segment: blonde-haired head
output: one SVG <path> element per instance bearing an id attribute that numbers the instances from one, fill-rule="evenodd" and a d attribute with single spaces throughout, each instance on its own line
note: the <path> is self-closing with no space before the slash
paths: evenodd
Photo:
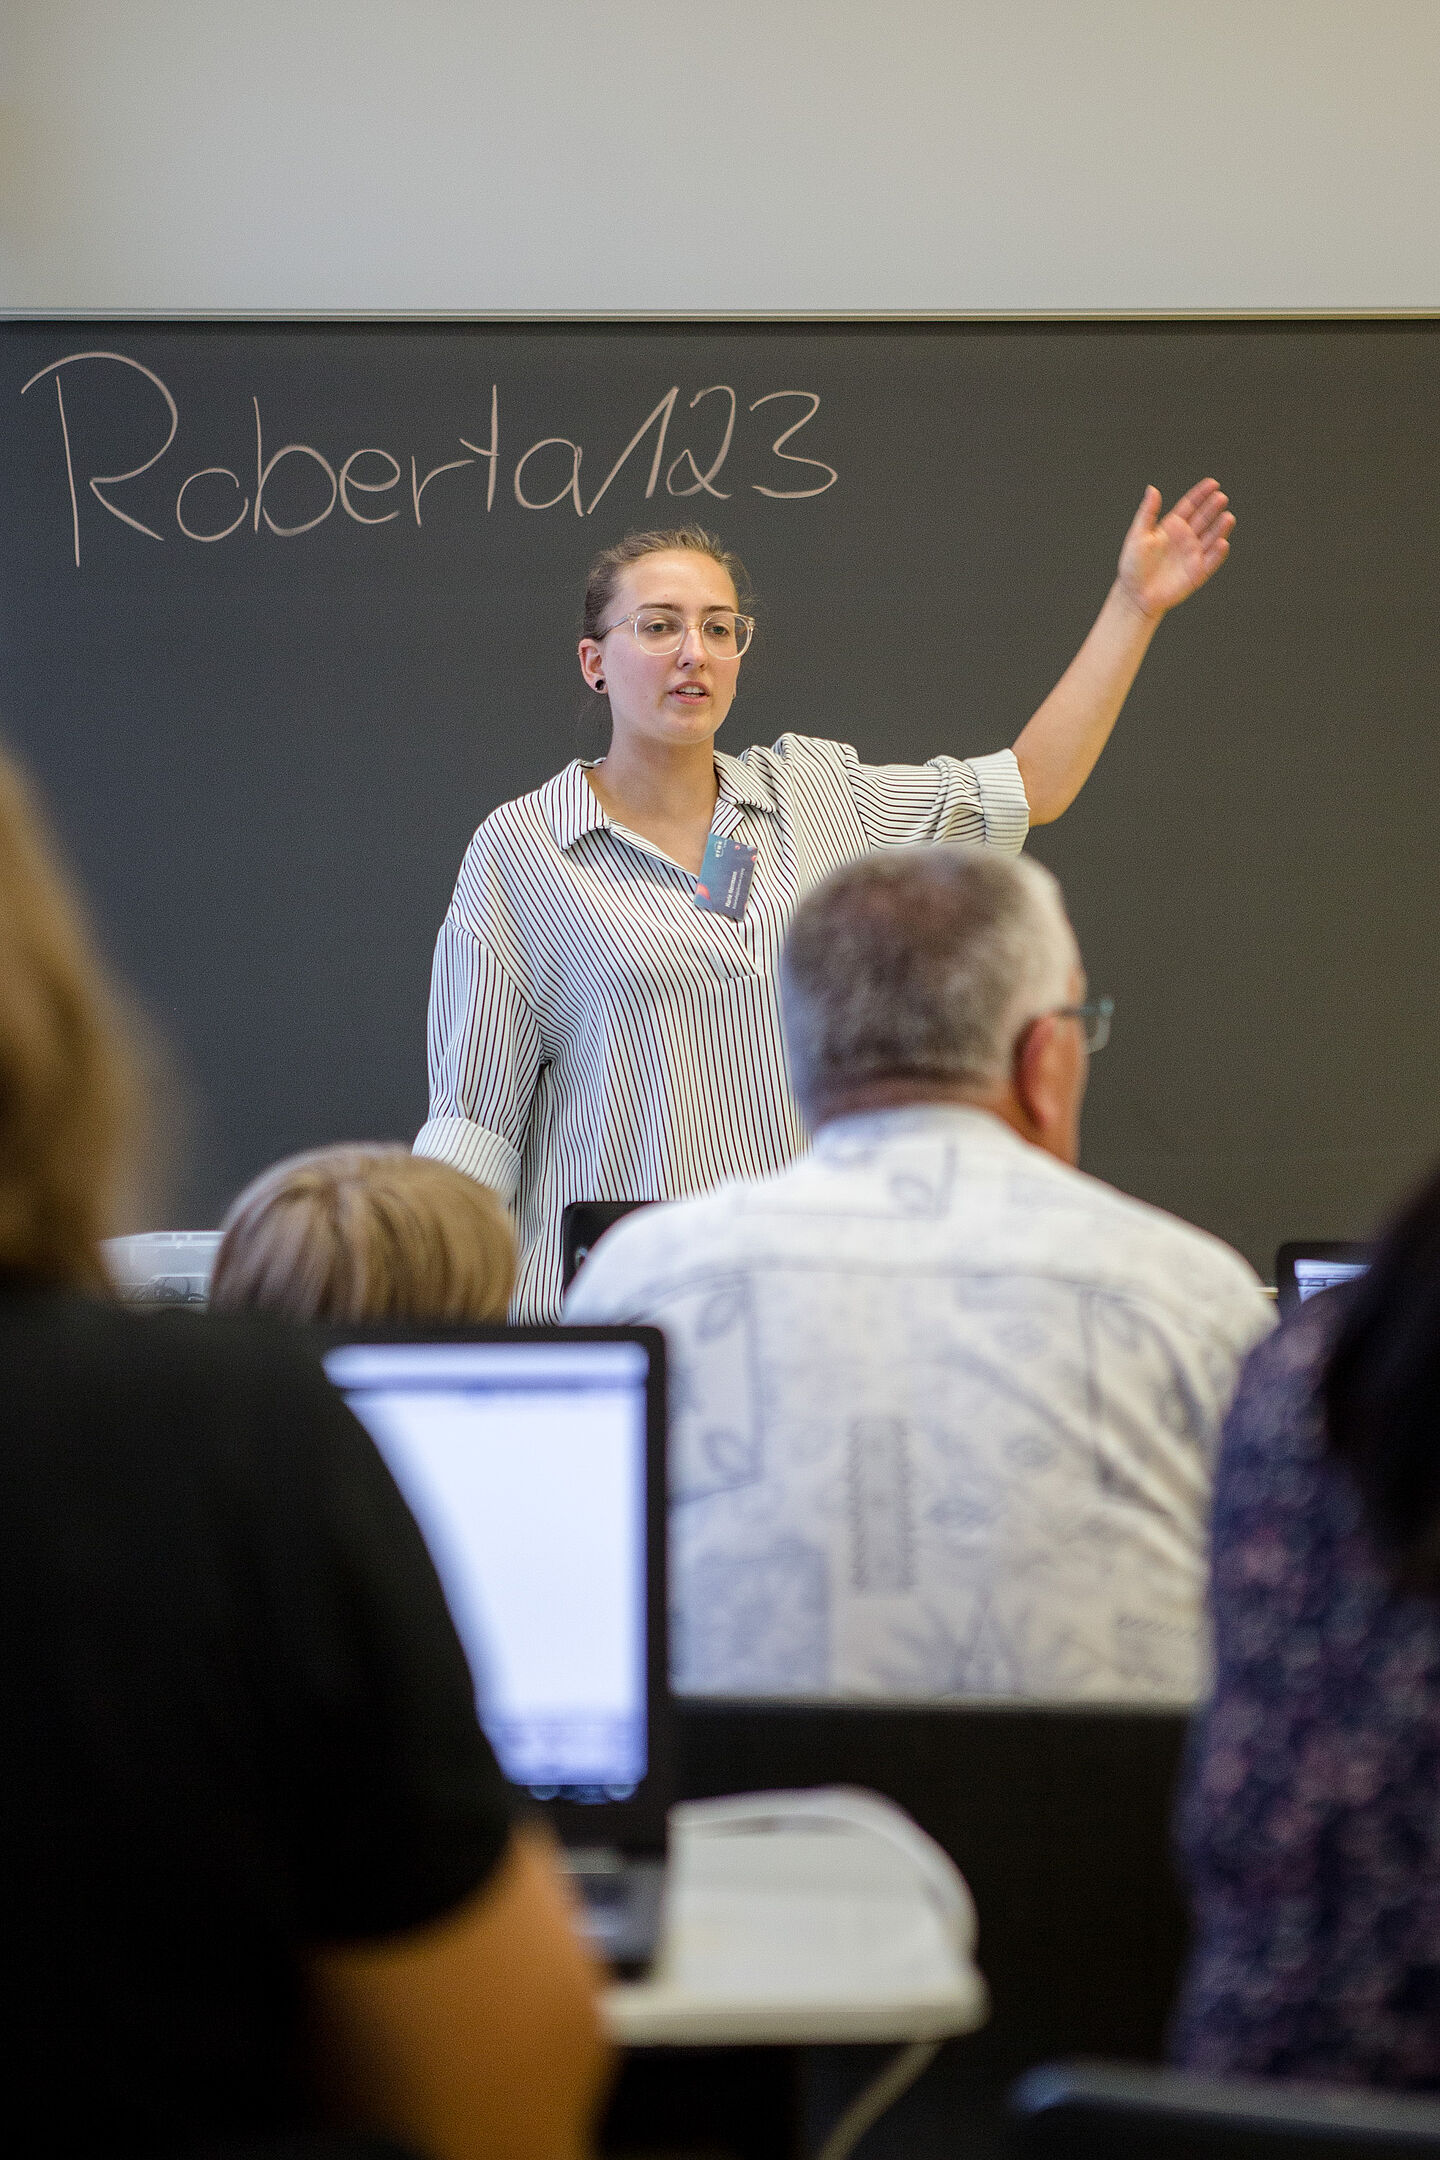
<path id="1" fill-rule="evenodd" d="M 243 1190 L 226 1215 L 211 1282 L 210 1303 L 217 1311 L 268 1310 L 299 1319 L 352 1323 L 372 1320 L 493 1321 L 505 1316 L 516 1273 L 516 1245 L 508 1214 L 496 1194 L 447 1164 L 396 1145 L 342 1145 L 302 1154 L 272 1166 Z"/>

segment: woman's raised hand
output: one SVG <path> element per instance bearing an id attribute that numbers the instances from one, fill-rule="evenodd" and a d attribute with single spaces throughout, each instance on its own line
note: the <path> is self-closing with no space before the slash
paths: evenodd
<path id="1" fill-rule="evenodd" d="M 1162 519 L 1159 514 L 1162 500 L 1159 489 L 1148 485 L 1122 547 L 1117 579 L 1126 596 L 1142 614 L 1157 619 L 1199 589 L 1222 563 L 1229 551 L 1229 536 L 1236 522 L 1224 493 L 1213 478 L 1206 478 L 1192 487 Z"/>

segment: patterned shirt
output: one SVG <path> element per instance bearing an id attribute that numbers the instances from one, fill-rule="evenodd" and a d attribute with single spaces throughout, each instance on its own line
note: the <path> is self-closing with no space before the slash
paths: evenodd
<path id="1" fill-rule="evenodd" d="M 1009 750 L 968 762 L 941 755 L 923 766 L 864 767 L 847 744 L 787 734 L 774 746 L 715 756 L 719 790 L 711 831 L 757 849 L 749 900 L 740 922 L 695 908 L 696 878 L 653 845 L 607 817 L 577 760 L 536 792 L 498 807 L 474 835 L 436 946 L 429 1014 L 430 1117 L 414 1144 L 491 1186 L 516 1207 L 522 1258 L 512 1314 L 518 1320 L 553 1320 L 561 1301 L 560 1214 L 570 1200 L 670 1199 L 782 1167 L 805 1143 L 788 1083 L 779 1024 L 777 974 L 781 945 L 800 897 L 838 866 L 879 847 L 946 839 L 986 842 L 1018 853 L 1029 825 L 1020 769 Z"/>
<path id="2" fill-rule="evenodd" d="M 1249 1364 L 1224 1436 L 1216 1484 L 1212 1599 L 1216 1648 L 1215 1696 L 1193 1746 L 1180 1824 L 1194 1894 L 1196 1947 L 1172 2043 L 1179 2059 L 1200 2072 L 1440 2089 L 1440 1599 L 1394 1591 L 1369 1533 L 1350 1471 L 1327 1453 L 1318 1384 L 1344 1292 L 1311 1300 Z"/>
<path id="3" fill-rule="evenodd" d="M 1201 1677 L 1205 1526 L 1211 1450 L 1242 1357 L 1272 1322 L 1267 1302 L 1247 1264 L 1216 1240 L 1059 1163 L 982 1109 L 928 1105 L 847 1117 L 822 1127 L 810 1155 L 776 1176 L 626 1219 L 596 1247 L 569 1294 L 566 1319 L 658 1322 L 672 1355 L 671 1568 L 676 1685 L 689 1692 L 1187 1700 Z"/>

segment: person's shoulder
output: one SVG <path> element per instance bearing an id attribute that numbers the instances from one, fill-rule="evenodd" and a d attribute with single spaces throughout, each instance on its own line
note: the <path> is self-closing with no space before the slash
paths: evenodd
<path id="1" fill-rule="evenodd" d="M 200 1379 L 235 1370 L 238 1365 L 283 1363 L 296 1356 L 297 1331 L 262 1315 L 226 1317 L 186 1308 L 143 1309 L 111 1297 L 60 1288 L 7 1284 L 0 1291 L 0 1339 L 32 1344 L 37 1353 L 69 1357 L 92 1386 L 96 1369 L 120 1377 L 134 1371 L 149 1375 L 170 1372 Z"/>
<path id="2" fill-rule="evenodd" d="M 788 732 L 770 746 L 752 745 L 736 757 L 717 752 L 722 779 L 736 796 L 793 819 L 818 816 L 827 823 L 849 796 L 852 777 L 859 767 L 854 748 L 842 742 Z"/>
<path id="3" fill-rule="evenodd" d="M 769 746 L 754 745 L 742 752 L 739 760 L 753 771 L 779 776 L 800 771 L 828 772 L 842 774 L 857 764 L 857 754 L 853 746 L 843 741 L 788 731 Z"/>
<path id="4" fill-rule="evenodd" d="M 694 1197 L 649 1204 L 620 1219 L 592 1249 L 566 1300 L 565 1320 L 643 1320 L 664 1301 L 668 1289 L 682 1272 L 688 1279 L 716 1264 L 731 1248 L 751 1181 L 736 1180 Z"/>
<path id="5" fill-rule="evenodd" d="M 1341 1497 L 1348 1475 L 1328 1452 L 1322 1383 L 1343 1309 L 1343 1292 L 1328 1292 L 1307 1302 L 1250 1351 L 1241 1369 L 1226 1423 L 1217 1472 L 1217 1506 L 1223 1510 L 1260 1500 L 1265 1507 L 1305 1520 L 1304 1541 L 1308 1544 L 1326 1507 L 1325 1495 Z"/>
<path id="6" fill-rule="evenodd" d="M 513 855 L 517 850 L 552 854 L 558 848 L 557 828 L 583 799 L 587 788 L 583 767 L 577 759 L 535 789 L 497 804 L 478 825 L 467 848 L 466 863 L 495 861 Z"/>
<path id="7" fill-rule="evenodd" d="M 1197 1300 L 1228 1305 L 1238 1302 L 1249 1314 L 1264 1313 L 1266 1302 L 1258 1276 L 1248 1262 L 1220 1237 L 1054 1158 L 1045 1157 L 1046 1168 L 1039 1172 L 1086 1218 L 1094 1252 L 1101 1263 L 1138 1274 L 1160 1300 L 1194 1308 Z"/>
<path id="8" fill-rule="evenodd" d="M 156 1378 L 170 1377 L 176 1387 L 216 1394 L 228 1402 L 249 1406 L 257 1396 L 270 1400 L 290 1392 L 314 1398 L 317 1389 L 328 1395 L 318 1351 L 305 1328 L 268 1314 L 221 1314 L 183 1309 L 151 1314 L 110 1307 L 107 1331 L 116 1348 L 123 1343 L 126 1362 Z"/>
<path id="9" fill-rule="evenodd" d="M 1309 1395 L 1328 1360 L 1344 1310 L 1345 1292 L 1339 1289 L 1309 1299 L 1283 1321 L 1253 1353 L 1246 1367 L 1247 1385 L 1253 1389 L 1303 1397 Z"/>
<path id="10" fill-rule="evenodd" d="M 497 805 L 480 824 L 469 843 L 459 871 L 449 913 L 451 924 L 486 942 L 498 940 L 500 952 L 511 956 L 526 949 L 536 891 L 544 891 L 553 902 L 567 890 L 565 847 L 602 818 L 579 761 L 574 762 L 537 789 Z"/>
<path id="11" fill-rule="evenodd" d="M 141 1311 L 104 1298 L 55 1292 L 0 1295 L 0 1355 L 6 1363 L 10 1426 L 62 1433 L 76 1450 L 133 1447 L 136 1465 L 177 1460 L 196 1466 L 236 1447 L 257 1456 L 328 1424 L 332 1393 L 303 1331 L 264 1317 L 224 1317 L 184 1310 Z"/>

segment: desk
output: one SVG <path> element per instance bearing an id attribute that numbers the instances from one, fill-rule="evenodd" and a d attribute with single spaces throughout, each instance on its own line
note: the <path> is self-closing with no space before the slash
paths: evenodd
<path id="1" fill-rule="evenodd" d="M 661 1951 L 650 1977 L 610 1988 L 604 2008 L 615 2041 L 635 2050 L 785 2049 L 859 2042 L 900 2042 L 903 2051 L 847 2110 L 822 2147 L 824 2160 L 841 2160 L 885 2107 L 922 2071 L 943 2039 L 977 2029 L 988 2013 L 988 1993 L 973 1960 L 976 1926 L 970 1893 L 950 1860 L 901 1810 L 871 1794 L 834 1789 L 682 1804 L 672 1811 L 670 1863 Z M 784 2093 L 772 2074 L 762 2098 L 769 2115 L 785 2107 Z M 750 2151 L 784 2150 L 771 2134 L 745 2140 Z M 726 2071 L 723 2059 L 706 2075 L 702 2056 L 698 2075 L 709 2085 Z M 666 2121 L 666 2143 L 675 2139 L 672 2105 Z M 644 2087 L 644 2061 L 631 2083 Z M 774 2068 L 793 2079 L 793 2064 Z"/>

